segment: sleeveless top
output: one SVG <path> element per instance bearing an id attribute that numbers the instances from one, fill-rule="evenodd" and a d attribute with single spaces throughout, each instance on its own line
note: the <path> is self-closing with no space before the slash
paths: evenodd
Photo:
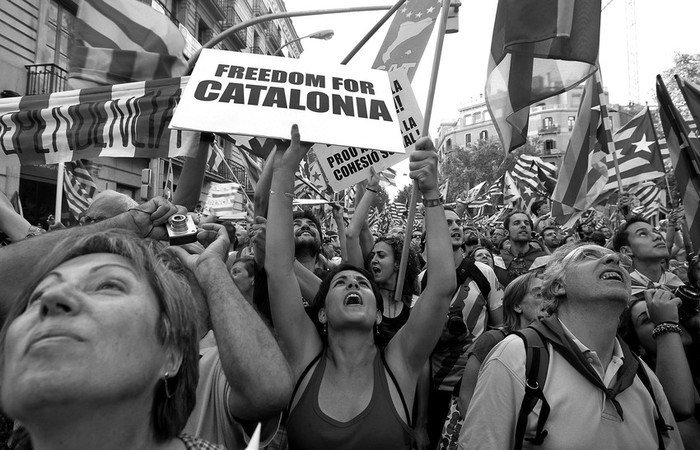
<path id="1" fill-rule="evenodd" d="M 379 348 L 385 348 L 386 346 L 396 333 L 407 321 L 410 315 L 411 309 L 408 305 L 404 303 L 401 312 L 396 317 L 390 318 L 383 315 L 381 323 L 377 326 L 377 333 L 375 341 Z"/>
<path id="2" fill-rule="evenodd" d="M 374 386 L 371 399 L 367 407 L 355 417 L 347 422 L 340 422 L 328 416 L 321 411 L 318 400 L 319 392 L 326 365 L 326 359 L 323 352 L 312 361 L 302 374 L 292 396 L 294 400 L 299 385 L 315 362 L 321 358 L 298 402 L 289 414 L 287 423 L 289 450 L 373 450 L 410 449 L 413 441 L 413 430 L 400 417 L 393 404 L 386 377 L 387 372 L 398 390 L 408 421 L 410 416 L 402 393 L 393 374 L 384 360 L 383 353 L 378 350 L 374 363 Z"/>

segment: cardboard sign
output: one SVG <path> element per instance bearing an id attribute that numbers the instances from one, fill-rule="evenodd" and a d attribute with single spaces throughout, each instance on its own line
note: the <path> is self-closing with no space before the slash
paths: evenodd
<path id="1" fill-rule="evenodd" d="M 369 148 L 391 152 L 403 152 L 399 123 L 393 105 L 392 94 L 387 72 L 371 69 L 361 69 L 339 65 L 319 65 L 292 59 L 218 50 L 204 49 L 197 63 L 170 125 L 174 128 L 289 139 L 291 126 L 295 123 L 299 125 L 302 141 Z"/>
<path id="2" fill-rule="evenodd" d="M 393 103 L 398 114 L 398 118 L 401 128 L 402 143 L 405 153 L 392 153 L 385 151 L 378 151 L 360 147 L 346 147 L 315 144 L 312 148 L 315 152 L 319 163 L 330 185 L 335 192 L 349 187 L 369 178 L 372 167 L 377 173 L 396 164 L 407 158 L 414 149 L 416 142 L 421 135 L 423 122 L 422 114 L 412 90 L 406 71 L 389 71 L 393 97 Z"/>

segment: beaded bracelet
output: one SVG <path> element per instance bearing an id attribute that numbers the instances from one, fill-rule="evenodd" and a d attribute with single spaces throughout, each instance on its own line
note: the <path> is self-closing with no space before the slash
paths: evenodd
<path id="1" fill-rule="evenodd" d="M 674 333 L 681 334 L 681 330 L 680 326 L 676 324 L 677 325 L 667 323 L 663 323 L 658 325 L 653 329 L 652 334 L 652 338 L 656 339 L 658 336 L 666 334 Z"/>

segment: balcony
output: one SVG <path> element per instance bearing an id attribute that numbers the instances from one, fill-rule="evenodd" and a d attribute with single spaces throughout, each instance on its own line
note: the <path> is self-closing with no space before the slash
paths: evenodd
<path id="1" fill-rule="evenodd" d="M 236 25 L 242 23 L 243 21 L 239 14 L 235 10 L 234 6 L 231 2 L 228 7 L 225 20 L 221 22 L 222 29 L 226 29 Z M 243 29 L 235 33 L 229 38 L 234 46 L 238 49 L 243 49 L 247 47 L 247 30 Z"/>
<path id="2" fill-rule="evenodd" d="M 179 26 L 179 22 L 174 12 L 170 11 L 160 0 L 151 0 L 151 7 L 156 10 L 160 12 L 170 19 L 176 26 Z"/>
<path id="3" fill-rule="evenodd" d="M 253 14 L 255 17 L 263 15 L 267 12 L 265 12 L 264 4 L 262 0 L 252 0 L 252 10 Z"/>
<path id="4" fill-rule="evenodd" d="M 265 36 L 267 39 L 268 44 L 268 48 L 275 49 L 279 48 L 281 45 L 281 37 L 279 29 L 276 27 L 271 27 L 265 30 Z"/>
<path id="5" fill-rule="evenodd" d="M 27 73 L 27 80 L 26 95 L 31 95 L 48 94 L 62 91 L 66 89 L 67 71 L 57 65 L 52 63 L 40 64 L 26 65 Z"/>
<path id="6" fill-rule="evenodd" d="M 553 125 L 544 126 L 538 130 L 538 134 L 542 135 L 543 134 L 559 134 L 560 132 L 560 127 L 557 123 Z"/>

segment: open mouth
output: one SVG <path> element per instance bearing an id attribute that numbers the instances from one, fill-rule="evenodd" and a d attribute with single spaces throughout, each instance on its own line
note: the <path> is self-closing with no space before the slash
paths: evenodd
<path id="1" fill-rule="evenodd" d="M 345 298 L 344 305 L 347 306 L 352 306 L 361 305 L 363 304 L 361 296 L 356 293 L 349 293 Z"/>
<path id="2" fill-rule="evenodd" d="M 623 278 L 621 274 L 617 272 L 609 271 L 610 272 L 605 272 L 599 277 L 603 280 L 614 280 L 622 282 Z"/>

